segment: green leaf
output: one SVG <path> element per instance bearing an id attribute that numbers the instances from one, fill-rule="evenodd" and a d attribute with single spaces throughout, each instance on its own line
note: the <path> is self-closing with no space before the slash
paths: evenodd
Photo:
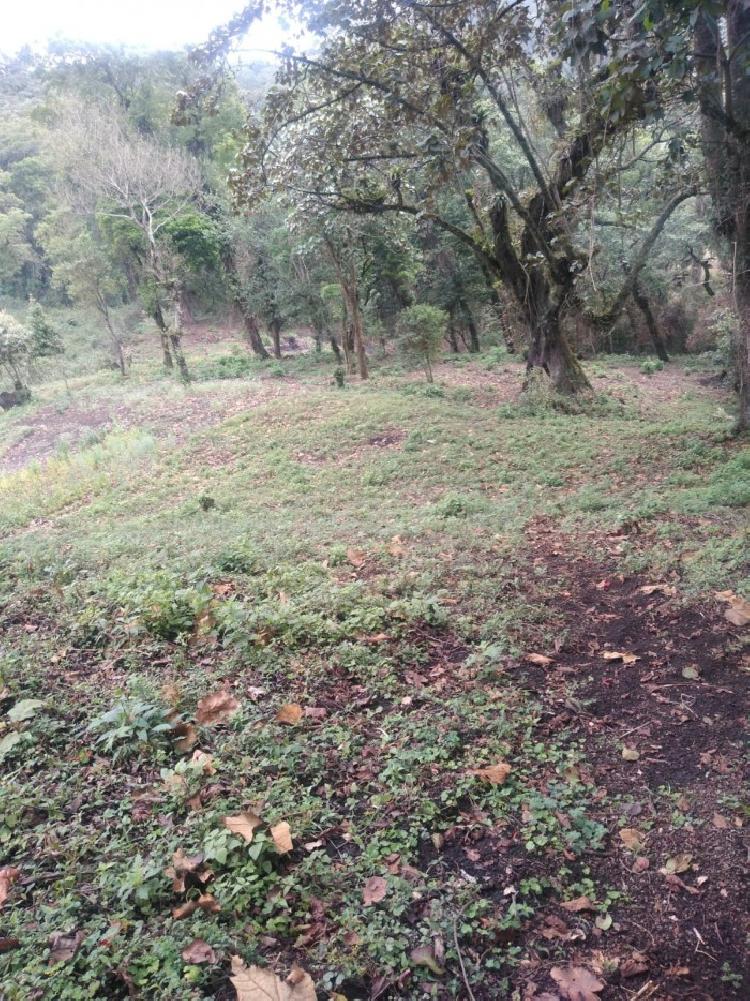
<path id="1" fill-rule="evenodd" d="M 35 716 L 37 709 L 45 705 L 44 700 L 34 699 L 23 699 L 14 705 L 7 713 L 8 718 L 13 722 L 20 722 L 28 720 Z"/>
<path id="2" fill-rule="evenodd" d="M 4 737 L 0 742 L 0 762 L 4 761 L 6 756 L 10 753 L 14 746 L 22 740 L 22 735 L 16 732 L 11 732 Z"/>

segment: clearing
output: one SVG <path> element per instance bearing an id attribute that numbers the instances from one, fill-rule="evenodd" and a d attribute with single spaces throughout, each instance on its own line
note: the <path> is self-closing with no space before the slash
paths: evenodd
<path id="1" fill-rule="evenodd" d="M 33 405 L 0 418 L 0 996 L 7 1001 L 41 998 L 232 999 L 231 956 L 287 975 L 295 963 L 311 974 L 320 998 L 491 1001 L 738 999 L 748 996 L 746 713 L 750 668 L 742 596 L 749 597 L 750 453 L 729 436 L 723 392 L 680 362 L 646 376 L 633 359 L 607 358 L 589 366 L 599 397 L 590 414 L 565 414 L 518 403 L 519 365 L 496 350 L 439 365 L 434 388 L 383 362 L 367 384 L 332 386 L 329 359 L 303 354 L 279 363 L 248 363 L 244 378 L 216 378 L 225 344 L 218 343 L 188 390 L 143 368 L 124 385 L 107 373 L 41 388 Z"/>

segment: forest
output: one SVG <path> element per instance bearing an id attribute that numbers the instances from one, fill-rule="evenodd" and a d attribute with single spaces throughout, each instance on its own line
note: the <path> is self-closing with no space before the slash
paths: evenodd
<path id="1" fill-rule="evenodd" d="M 750 677 L 750 0 L 255 0 L 187 47 L 156 37 L 150 47 L 60 37 L 0 55 L 0 1001 L 85 998 L 246 1001 L 738 1001 L 749 994 L 747 702 Z"/>

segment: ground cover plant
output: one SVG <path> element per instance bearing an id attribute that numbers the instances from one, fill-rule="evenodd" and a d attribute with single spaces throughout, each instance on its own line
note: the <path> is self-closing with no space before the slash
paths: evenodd
<path id="1" fill-rule="evenodd" d="M 63 452 L 45 431 L 18 469 L 26 438 L 7 436 L 2 480 L 1 876 L 3 997 L 254 997 L 261 988 L 311 998 L 743 997 L 745 978 L 743 723 L 747 686 L 747 451 L 731 436 L 722 393 L 676 365 L 645 375 L 634 360 L 607 359 L 592 371 L 600 401 L 586 414 L 561 413 L 515 399 L 517 362 L 487 364 L 482 356 L 467 366 L 435 365 L 436 396 L 418 375 L 387 366 L 345 390 L 304 359 L 287 363 L 281 383 L 265 368 L 238 387 L 214 373 L 212 418 L 175 436 L 184 408 L 200 405 L 201 385 L 180 392 L 169 427 L 138 429 L 163 390 L 150 375 L 108 404 L 114 427 Z M 128 431 L 115 424 L 128 406 Z"/>

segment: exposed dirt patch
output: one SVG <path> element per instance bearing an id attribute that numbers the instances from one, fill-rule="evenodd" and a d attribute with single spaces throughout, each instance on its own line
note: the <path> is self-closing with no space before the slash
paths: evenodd
<path id="1" fill-rule="evenodd" d="M 750 660 L 742 648 L 742 631 L 725 620 L 718 602 L 685 603 L 672 582 L 651 581 L 621 573 L 615 558 L 595 560 L 589 552 L 605 553 L 612 545 L 607 539 L 583 554 L 572 541 L 535 531 L 531 541 L 548 574 L 564 584 L 555 602 L 570 632 L 549 666 L 518 665 L 516 671 L 550 703 L 550 713 L 580 731 L 599 791 L 600 819 L 610 832 L 606 850 L 590 864 L 599 885 L 610 886 L 625 895 L 613 909 L 611 929 L 598 929 L 589 916 L 557 913 L 559 938 L 576 943 L 572 959 L 591 969 L 607 983 L 601 998 L 737 998 L 750 988 L 744 959 L 749 934 L 746 814 L 741 807 L 745 780 L 746 718 L 750 688 Z M 545 961 L 530 950 L 532 971 L 524 988 L 530 998 L 528 980 L 542 989 L 555 989 Z M 627 848 L 619 831 L 636 830 L 642 839 L 636 849 Z"/>

